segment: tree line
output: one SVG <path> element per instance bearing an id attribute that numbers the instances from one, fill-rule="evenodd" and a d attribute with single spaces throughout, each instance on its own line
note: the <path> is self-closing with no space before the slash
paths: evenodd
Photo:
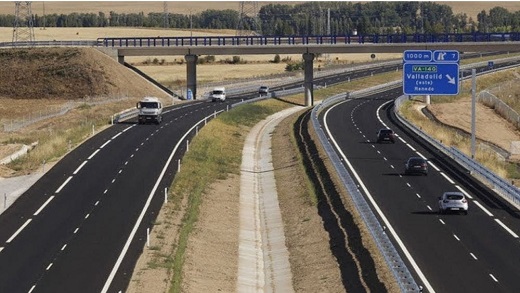
<path id="1" fill-rule="evenodd" d="M 210 9 L 193 15 L 155 13 L 119 13 L 111 11 L 108 15 L 102 12 L 97 13 L 82 13 L 33 15 L 33 27 L 128 27 L 194 29 L 237 29 L 251 31 L 263 35 L 330 35 L 377 34 L 449 33 L 488 32 L 520 32 L 520 11 L 510 12 L 506 9 L 498 6 L 487 11 L 482 10 L 474 20 L 465 13 L 454 14 L 450 6 L 431 2 L 373 2 L 357 3 L 339 1 L 335 2 L 307 2 L 295 5 L 279 4 L 269 4 L 261 7 L 257 15 L 240 17 L 239 12 L 234 10 L 216 10 Z M 0 26 L 13 27 L 15 19 L 15 15 L 0 15 Z"/>

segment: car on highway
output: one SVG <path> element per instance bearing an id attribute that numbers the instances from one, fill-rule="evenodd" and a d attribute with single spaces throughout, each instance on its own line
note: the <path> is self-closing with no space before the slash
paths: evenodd
<path id="1" fill-rule="evenodd" d="M 440 197 L 438 202 L 439 208 L 439 213 L 442 214 L 446 213 L 450 211 L 456 211 L 461 212 L 466 215 L 468 214 L 468 202 L 465 196 L 462 192 L 454 191 L 444 192 L 442 196 Z"/>
<path id="2" fill-rule="evenodd" d="M 382 128 L 377 133 L 377 140 L 376 138 L 377 143 L 388 142 L 395 143 L 395 134 L 392 129 Z"/>
<path id="3" fill-rule="evenodd" d="M 405 175 L 418 174 L 423 175 L 427 175 L 428 173 L 428 167 L 427 160 L 426 160 L 421 157 L 411 157 L 406 161 L 405 166 Z"/>
<path id="4" fill-rule="evenodd" d="M 269 87 L 267 86 L 260 86 L 258 92 L 260 96 L 267 96 L 269 93 Z"/>

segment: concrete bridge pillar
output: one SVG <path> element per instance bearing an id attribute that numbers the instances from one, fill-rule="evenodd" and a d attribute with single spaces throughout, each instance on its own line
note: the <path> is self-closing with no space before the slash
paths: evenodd
<path id="1" fill-rule="evenodd" d="M 313 106 L 314 102 L 313 101 L 313 62 L 315 55 L 312 53 L 305 53 L 303 54 L 304 64 L 304 83 L 305 101 L 305 105 L 308 106 Z"/>
<path id="2" fill-rule="evenodd" d="M 124 65 L 124 55 L 118 55 L 117 58 L 118 63 Z"/>
<path id="3" fill-rule="evenodd" d="M 185 59 L 187 63 L 187 89 L 191 91 L 193 95 L 193 99 L 196 99 L 197 95 L 196 94 L 196 86 L 197 82 L 196 77 L 196 64 L 198 59 L 198 55 L 185 55 Z"/>

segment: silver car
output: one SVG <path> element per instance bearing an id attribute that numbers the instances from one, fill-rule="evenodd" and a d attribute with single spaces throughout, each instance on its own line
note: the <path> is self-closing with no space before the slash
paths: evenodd
<path id="1" fill-rule="evenodd" d="M 465 196 L 462 192 L 458 192 L 452 191 L 454 192 L 444 192 L 442 196 L 440 197 L 438 202 L 439 208 L 439 213 L 443 214 L 449 211 L 456 211 L 463 212 L 466 216 L 468 212 L 468 202 Z"/>

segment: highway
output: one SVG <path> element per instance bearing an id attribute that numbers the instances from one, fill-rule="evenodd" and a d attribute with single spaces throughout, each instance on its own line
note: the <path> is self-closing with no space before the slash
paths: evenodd
<path id="1" fill-rule="evenodd" d="M 164 189 L 170 185 L 177 170 L 177 163 L 186 149 L 186 145 L 181 138 L 201 119 L 225 108 L 228 103 L 209 103 L 204 101 L 167 109 L 162 125 L 138 125 L 132 122 L 114 125 L 93 137 L 72 151 L 24 194 L 0 218 L 0 292 L 118 292 L 125 289 L 146 240 L 146 228 L 150 228 L 164 200 Z M 191 138 L 195 131 L 191 131 L 186 138 Z M 120 253 L 124 248 L 128 249 L 125 254 Z"/>
<path id="2" fill-rule="evenodd" d="M 408 264 L 418 284 L 424 287 L 425 292 L 520 292 L 520 269 L 517 265 L 520 253 L 520 224 L 518 211 L 497 197 L 492 191 L 471 179 L 466 172 L 431 148 L 397 122 L 392 109 L 392 100 L 402 94 L 402 88 L 370 96 L 362 99 L 348 100 L 331 107 L 321 115 L 322 125 L 326 125 L 331 139 L 335 141 L 339 153 L 343 153 L 345 162 L 352 166 L 349 170 L 353 178 L 357 178 L 362 194 L 382 212 L 377 214 L 382 224 L 387 222 L 387 231 Z M 469 215 L 438 215 L 437 198 L 445 191 L 462 191 L 470 196 Z M 429 176 L 404 176 L 404 163 L 410 156 L 423 156 L 429 160 Z M 376 144 L 376 131 L 384 127 L 392 128 L 398 136 L 396 144 Z"/>
<path id="3" fill-rule="evenodd" d="M 177 169 L 177 163 L 186 149 L 184 135 L 189 132 L 187 138 L 193 137 L 194 131 L 188 131 L 201 119 L 224 109 L 237 100 L 233 97 L 223 104 L 201 101 L 169 108 L 165 111 L 162 125 L 137 125 L 133 122 L 117 124 L 91 138 L 68 154 L 0 216 L 0 292 L 118 292 L 126 288 L 136 261 L 145 244 L 146 229 L 151 227 L 163 201 L 163 189 L 170 186 Z M 452 292 L 455 283 L 450 283 L 464 276 L 460 286 L 476 285 L 497 292 L 518 291 L 518 284 L 511 282 L 519 272 L 512 267 L 514 254 L 506 257 L 506 252 L 517 250 L 518 239 L 501 226 L 506 226 L 517 234 L 520 230 L 514 214 L 491 193 L 473 182 L 458 181 L 458 175 L 451 179 L 474 196 L 469 216 L 440 218 L 435 212 L 436 198 L 441 190 L 455 187 L 442 175 L 432 171 L 428 177 L 402 177 L 400 168 L 410 152 L 401 141 L 394 145 L 374 145 L 370 142 L 381 125 L 376 113 L 381 104 L 400 94 L 392 91 L 385 96 L 349 101 L 330 110 L 331 131 L 359 171 L 362 178 L 369 181 L 369 191 L 382 206 L 386 216 L 409 248 L 417 263 L 434 288 L 440 292 Z M 328 84 L 351 78 L 369 75 L 368 71 L 315 80 Z M 436 162 L 434 156 L 421 146 L 407 138 L 419 150 Z M 392 114 L 385 114 L 386 105 L 381 112 L 384 123 L 391 123 Z M 382 69 L 371 69 L 375 72 L 395 70 L 395 66 Z M 441 267 L 450 276 L 436 274 Z M 405 131 L 396 129 L 401 138 L 406 138 Z M 488 210 L 478 209 L 476 200 Z M 500 243 L 500 249 L 494 248 L 490 243 Z M 469 224 L 477 223 L 476 228 L 467 229 Z M 452 177 L 452 167 L 444 173 Z M 432 238 L 444 239 L 439 243 L 433 242 Z M 459 271 L 461 266 L 470 268 Z M 495 255 L 500 250 L 503 254 Z"/>

